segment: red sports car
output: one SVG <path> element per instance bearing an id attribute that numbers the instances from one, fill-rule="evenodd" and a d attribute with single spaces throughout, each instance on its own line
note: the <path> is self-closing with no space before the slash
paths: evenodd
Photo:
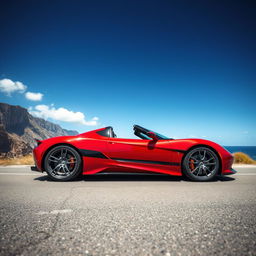
<path id="1" fill-rule="evenodd" d="M 199 139 L 172 139 L 138 125 L 134 125 L 134 134 L 140 139 L 129 139 L 117 138 L 112 127 L 107 127 L 91 131 L 75 136 L 70 136 L 56 137 L 39 141 L 33 152 L 36 165 L 30 169 L 48 173 L 51 179 L 58 181 L 68 181 L 76 178 L 81 174 L 88 175 L 103 172 L 114 173 L 119 172 L 140 173 L 151 172 L 180 176 L 184 175 L 188 178 L 195 181 L 209 181 L 219 174 L 224 175 L 236 173 L 231 167 L 233 162 L 233 157 L 229 152 L 219 145 L 211 141 Z"/>

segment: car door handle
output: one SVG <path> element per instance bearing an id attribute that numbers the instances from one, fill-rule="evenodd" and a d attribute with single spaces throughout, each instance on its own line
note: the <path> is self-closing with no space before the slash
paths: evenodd
<path id="1" fill-rule="evenodd" d="M 115 142 L 109 142 L 109 144 L 115 144 Z"/>

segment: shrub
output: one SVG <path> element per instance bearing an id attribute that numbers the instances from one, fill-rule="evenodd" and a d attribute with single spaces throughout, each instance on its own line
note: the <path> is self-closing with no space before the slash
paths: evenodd
<path id="1" fill-rule="evenodd" d="M 0 159 L 0 165 L 34 165 L 34 163 L 33 156 L 30 154 L 22 157 L 16 158 L 8 158 Z"/>
<path id="2" fill-rule="evenodd" d="M 251 157 L 246 154 L 242 152 L 237 152 L 233 154 L 234 158 L 234 163 L 241 164 L 256 164 L 256 161 L 251 158 Z"/>

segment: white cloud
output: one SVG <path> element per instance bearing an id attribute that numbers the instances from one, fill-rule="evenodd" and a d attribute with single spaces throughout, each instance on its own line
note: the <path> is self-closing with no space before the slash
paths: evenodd
<path id="1" fill-rule="evenodd" d="M 21 82 L 17 81 L 15 82 L 10 79 L 5 79 L 7 78 L 0 80 L 0 91 L 4 93 L 8 96 L 12 96 L 10 95 L 15 92 L 24 93 L 28 87 L 25 85 Z M 43 94 L 41 93 L 26 92 L 25 95 L 26 99 L 34 101 L 41 101 L 43 97 Z"/>
<path id="2" fill-rule="evenodd" d="M 9 79 L 3 79 L 1 80 L 0 81 L 0 91 L 6 94 L 8 95 L 6 96 L 11 96 L 11 94 L 15 92 L 24 93 L 27 88 L 28 87 L 21 82 L 17 81 L 15 82 Z"/>
<path id="3" fill-rule="evenodd" d="M 46 119 L 51 118 L 49 119 L 60 121 L 73 123 L 77 123 L 89 126 L 94 126 L 98 124 L 99 117 L 95 117 L 88 121 L 85 120 L 85 115 L 81 112 L 74 112 L 62 107 L 56 109 L 54 106 L 41 105 L 37 105 L 33 110 L 33 108 L 29 108 L 29 112 L 34 116 Z"/>
<path id="4" fill-rule="evenodd" d="M 27 92 L 26 91 L 25 96 L 28 100 L 35 101 L 41 101 L 43 97 L 43 95 L 44 94 L 40 93 Z"/>

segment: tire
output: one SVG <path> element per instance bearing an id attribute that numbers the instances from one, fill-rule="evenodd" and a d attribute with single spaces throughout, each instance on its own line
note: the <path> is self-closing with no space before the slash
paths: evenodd
<path id="1" fill-rule="evenodd" d="M 186 155 L 184 159 L 182 164 L 183 174 L 188 178 L 193 181 L 209 181 L 215 178 L 218 173 L 218 172 L 220 165 L 218 157 L 216 153 L 211 149 L 207 147 L 199 147 L 191 149 Z"/>
<path id="2" fill-rule="evenodd" d="M 50 178 L 55 181 L 69 181 L 73 180 L 79 176 L 81 172 L 81 164 L 82 162 L 80 154 L 73 148 L 69 146 L 65 145 L 60 145 L 51 149 L 47 154 L 44 160 L 44 166 L 45 170 Z"/>

